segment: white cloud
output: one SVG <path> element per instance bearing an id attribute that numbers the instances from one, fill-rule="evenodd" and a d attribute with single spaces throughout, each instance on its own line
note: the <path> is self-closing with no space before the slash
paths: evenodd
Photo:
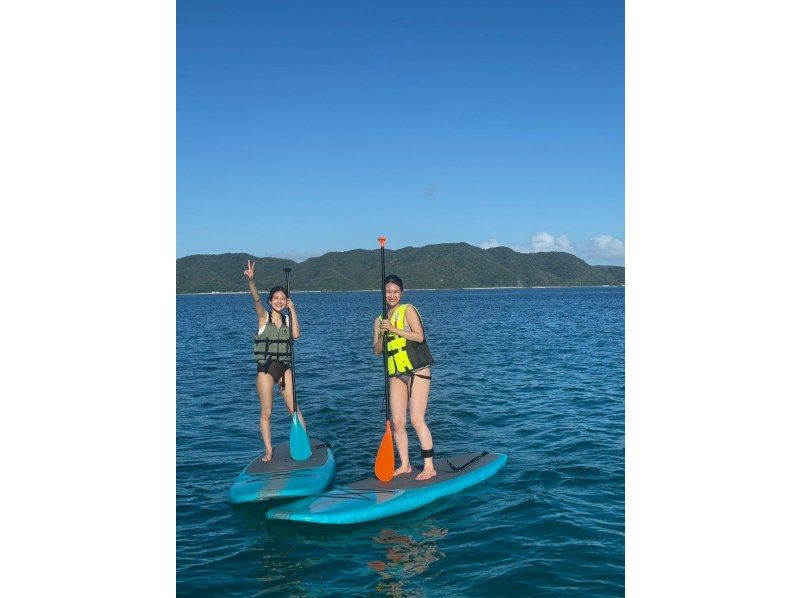
<path id="1" fill-rule="evenodd" d="M 571 253 L 583 259 L 592 263 L 624 262 L 624 242 L 609 235 L 600 235 L 593 237 L 586 243 L 576 247 L 566 235 L 555 236 L 545 230 L 532 235 L 530 246 L 524 246 L 516 244 L 505 245 L 492 238 L 488 241 L 481 242 L 478 246 L 484 249 L 502 246 L 506 246 L 517 252 L 526 253 L 557 251 Z"/>
<path id="2" fill-rule="evenodd" d="M 500 244 L 496 239 L 492 238 L 488 241 L 485 241 L 478 243 L 478 247 L 485 249 L 493 248 L 502 246 L 507 247 L 517 252 L 524 253 L 529 253 L 533 252 L 532 248 L 519 245 L 515 244 L 507 245 Z"/>
<path id="3" fill-rule="evenodd" d="M 517 252 L 524 253 L 532 253 L 546 251 L 559 251 L 576 253 L 571 242 L 566 235 L 561 235 L 556 237 L 545 231 L 532 235 L 530 246 L 525 246 L 517 244 L 511 244 L 505 245 L 498 242 L 494 237 L 487 241 L 480 242 L 478 246 L 483 249 L 505 246 Z"/>
<path id="4" fill-rule="evenodd" d="M 586 255 L 591 258 L 598 259 L 619 259 L 624 258 L 624 243 L 620 240 L 607 235 L 600 235 L 590 239 L 586 247 Z"/>
<path id="5" fill-rule="evenodd" d="M 555 251 L 560 251 L 574 253 L 575 251 L 566 235 L 562 235 L 555 237 L 547 232 L 540 232 L 532 236 L 531 242 L 532 252 Z"/>

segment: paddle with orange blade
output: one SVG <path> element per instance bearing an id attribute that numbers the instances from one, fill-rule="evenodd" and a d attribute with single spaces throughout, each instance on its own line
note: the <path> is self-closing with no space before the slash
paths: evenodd
<path id="1" fill-rule="evenodd" d="M 382 332 L 383 351 L 383 367 L 385 387 L 385 431 L 376 456 L 374 470 L 376 477 L 383 482 L 389 481 L 393 478 L 395 467 L 394 448 L 390 422 L 389 407 L 389 390 L 387 346 L 386 336 Z M 380 244 L 381 268 L 381 290 L 383 310 L 382 316 L 385 320 L 387 316 L 387 304 L 384 286 L 385 272 L 385 247 L 386 237 L 380 236 L 378 240 Z"/>

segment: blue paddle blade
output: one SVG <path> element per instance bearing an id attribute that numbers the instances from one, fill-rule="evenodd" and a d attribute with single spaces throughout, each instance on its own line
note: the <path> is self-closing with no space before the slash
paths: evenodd
<path id="1" fill-rule="evenodd" d="M 296 411 L 293 415 L 290 433 L 290 453 L 293 460 L 307 460 L 311 455 L 311 451 L 310 442 L 305 429 L 300 422 Z"/>

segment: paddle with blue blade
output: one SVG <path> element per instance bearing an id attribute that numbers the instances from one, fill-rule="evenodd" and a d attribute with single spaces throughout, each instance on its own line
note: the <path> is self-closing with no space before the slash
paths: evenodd
<path id="1" fill-rule="evenodd" d="M 387 482 L 393 478 L 395 469 L 394 447 L 389 414 L 389 387 L 387 358 L 387 343 L 386 336 L 382 334 L 383 340 L 383 358 L 385 417 L 385 431 L 376 456 L 374 468 L 375 475 L 380 481 Z M 384 285 L 385 275 L 385 247 L 386 237 L 379 237 L 381 262 L 381 292 L 383 300 L 383 307 L 382 318 L 387 318 L 387 305 Z"/>
<path id="2" fill-rule="evenodd" d="M 298 415 L 298 409 L 296 395 L 296 385 L 297 379 L 294 361 L 294 341 L 292 325 L 293 318 L 290 311 L 289 318 L 290 367 L 292 374 L 292 388 L 293 414 L 289 441 L 291 458 L 295 460 L 307 460 L 311 455 L 311 451 L 310 442 L 305 428 L 300 421 Z M 286 281 L 287 300 L 289 296 L 289 273 L 292 269 L 287 267 L 283 269 Z"/>

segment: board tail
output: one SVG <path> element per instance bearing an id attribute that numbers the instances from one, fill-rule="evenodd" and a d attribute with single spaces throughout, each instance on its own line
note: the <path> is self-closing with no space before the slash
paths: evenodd
<path id="1" fill-rule="evenodd" d="M 310 442 L 305 429 L 300 422 L 296 410 L 293 415 L 290 433 L 290 453 L 293 460 L 307 460 L 311 455 L 311 451 Z"/>

